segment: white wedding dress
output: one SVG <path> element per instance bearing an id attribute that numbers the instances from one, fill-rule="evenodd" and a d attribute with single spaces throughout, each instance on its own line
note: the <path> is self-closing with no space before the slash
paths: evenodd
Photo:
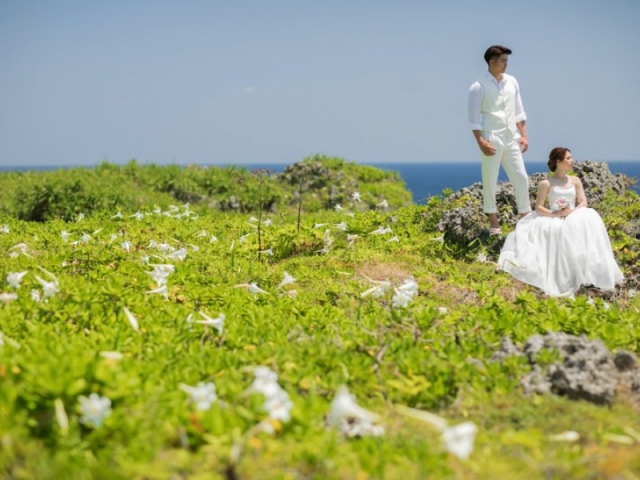
<path id="1" fill-rule="evenodd" d="M 623 281 L 623 275 L 614 258 L 608 234 L 599 214 L 591 208 L 579 208 L 564 218 L 543 216 L 534 212 L 524 217 L 517 223 L 515 231 L 509 234 L 502 249 L 498 262 L 502 269 L 521 281 L 539 288 L 550 296 L 558 297 L 565 296 L 572 297 L 581 285 L 591 285 L 604 290 L 613 290 L 617 282 Z M 566 201 L 572 209 L 575 205 L 576 191 L 572 184 L 566 187 L 552 186 L 547 199 L 552 207 Z"/>

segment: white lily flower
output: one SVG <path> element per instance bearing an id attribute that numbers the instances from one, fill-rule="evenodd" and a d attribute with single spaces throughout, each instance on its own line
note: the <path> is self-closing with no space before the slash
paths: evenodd
<path id="1" fill-rule="evenodd" d="M 88 397 L 80 396 L 79 399 L 81 416 L 80 421 L 84 424 L 95 428 L 101 426 L 105 418 L 111 414 L 111 402 L 109 398 L 93 393 Z"/>
<path id="2" fill-rule="evenodd" d="M 406 308 L 412 299 L 412 295 L 406 292 L 401 291 L 396 288 L 394 289 L 395 293 L 392 299 L 392 303 L 394 307 Z"/>
<path id="3" fill-rule="evenodd" d="M 55 281 L 49 282 L 43 279 L 36 275 L 35 276 L 36 280 L 40 283 L 43 289 L 43 297 L 48 298 L 53 296 L 59 292 L 58 283 L 59 282 Z"/>
<path id="4" fill-rule="evenodd" d="M 333 240 L 330 235 L 331 233 L 329 229 L 326 229 L 324 233 L 324 242 L 327 247 L 333 244 Z"/>
<path id="5" fill-rule="evenodd" d="M 405 281 L 405 282 L 397 288 L 400 291 L 408 294 L 411 296 L 417 295 L 419 287 L 417 283 L 414 278 L 410 278 L 406 280 Z"/>
<path id="6" fill-rule="evenodd" d="M 202 230 L 197 236 L 196 234 L 196 238 L 206 237 L 208 236 L 208 232 L 207 234 L 206 230 Z"/>
<path id="7" fill-rule="evenodd" d="M 473 422 L 466 422 L 453 427 L 449 427 L 445 419 L 429 412 L 413 409 L 400 405 L 396 405 L 396 409 L 401 413 L 426 422 L 430 424 L 441 432 L 446 450 L 464 460 L 468 458 L 473 449 L 477 427 Z"/>
<path id="8" fill-rule="evenodd" d="M 166 285 L 168 277 L 170 273 L 161 268 L 156 267 L 153 271 L 146 271 L 145 273 L 151 276 L 158 286 Z"/>
<path id="9" fill-rule="evenodd" d="M 483 253 L 479 253 L 476 258 L 476 260 L 482 263 L 486 263 L 488 259 L 487 260 L 487 256 Z"/>
<path id="10" fill-rule="evenodd" d="M 190 395 L 191 401 L 195 404 L 198 411 L 204 411 L 209 410 L 211 406 L 217 399 L 216 389 L 214 384 L 211 382 L 199 382 L 196 387 L 183 384 L 178 385 L 181 390 Z"/>
<path id="11" fill-rule="evenodd" d="M 258 287 L 257 284 L 254 282 L 247 284 L 239 284 L 234 286 L 234 288 L 243 288 L 252 293 L 255 295 L 259 293 L 263 294 L 267 294 L 269 293 Z"/>
<path id="12" fill-rule="evenodd" d="M 273 256 L 274 255 L 272 247 L 268 249 L 264 250 L 259 250 L 258 253 L 264 254 L 269 256 Z"/>
<path id="13" fill-rule="evenodd" d="M 388 201 L 385 199 L 383 199 L 382 202 L 381 202 L 378 204 L 376 206 L 383 209 L 387 209 L 389 206 Z"/>
<path id="14" fill-rule="evenodd" d="M 41 296 L 38 290 L 34 289 L 32 289 L 30 293 L 32 300 L 39 302 L 42 300 Z"/>
<path id="15" fill-rule="evenodd" d="M 17 254 L 14 256 L 18 256 L 20 254 L 24 255 L 31 258 L 31 256 L 27 254 L 27 248 L 28 248 L 27 244 L 23 243 L 20 243 L 13 246 L 8 250 L 11 251 L 9 252 Z"/>
<path id="16" fill-rule="evenodd" d="M 361 195 L 359 192 L 353 192 L 352 195 L 352 199 L 353 201 L 362 202 Z"/>
<path id="17" fill-rule="evenodd" d="M 144 218 L 144 214 L 142 212 L 138 211 L 134 214 L 129 216 L 129 218 L 135 218 L 139 221 L 143 219 Z"/>
<path id="18" fill-rule="evenodd" d="M 77 222 L 79 222 L 83 220 L 85 218 L 85 214 L 83 213 L 79 213 L 77 218 Z"/>
<path id="19" fill-rule="evenodd" d="M 149 266 L 151 266 L 155 269 L 162 271 L 168 274 L 174 273 L 176 269 L 175 265 L 171 264 L 159 264 L 153 263 L 155 264 L 149 264 Z"/>
<path id="20" fill-rule="evenodd" d="M 269 417 L 275 420 L 278 420 L 282 422 L 288 422 L 291 418 L 290 412 L 293 407 L 293 403 L 290 398 L 287 392 L 278 385 L 278 389 L 277 394 L 266 397 L 263 407 L 268 413 Z"/>
<path id="21" fill-rule="evenodd" d="M 128 252 L 130 252 L 131 245 L 132 245 L 130 241 L 126 240 L 121 243 L 122 248 Z"/>
<path id="22" fill-rule="evenodd" d="M 274 395 L 277 393 L 280 387 L 277 381 L 278 377 L 277 373 L 265 366 L 259 366 L 252 369 L 255 377 L 253 382 L 247 391 L 247 393 L 261 393 L 266 397 Z"/>
<path id="23" fill-rule="evenodd" d="M 265 398 L 265 402 L 263 408 L 267 411 L 270 418 L 284 422 L 288 422 L 291 418 L 290 413 L 293 405 L 287 393 L 277 382 L 277 374 L 264 365 L 254 368 L 255 379 L 247 391 L 247 393 L 261 393 Z"/>
<path id="24" fill-rule="evenodd" d="M 377 285 L 375 286 L 370 288 L 360 294 L 360 298 L 364 298 L 372 294 L 373 294 L 375 298 L 378 298 L 384 294 L 385 288 L 383 285 Z"/>
<path id="25" fill-rule="evenodd" d="M 440 314 L 446 314 L 448 313 L 448 309 L 445 307 L 438 307 L 437 310 Z"/>
<path id="26" fill-rule="evenodd" d="M 166 254 L 166 258 L 172 259 L 176 259 L 182 261 L 186 258 L 187 254 L 187 250 L 183 247 L 167 255 Z"/>
<path id="27" fill-rule="evenodd" d="M 69 426 L 68 417 L 65 410 L 64 405 L 61 399 L 57 398 L 54 402 L 55 417 L 59 427 L 63 435 L 67 435 Z"/>
<path id="28" fill-rule="evenodd" d="M 122 219 L 123 217 L 122 213 L 119 210 L 116 214 L 111 217 L 111 219 Z"/>
<path id="29" fill-rule="evenodd" d="M 127 319 L 134 331 L 139 331 L 139 325 L 138 321 L 134 316 L 130 310 L 125 306 L 123 309 Z"/>
<path id="30" fill-rule="evenodd" d="M 218 238 L 214 235 L 211 235 L 209 242 L 210 243 L 218 242 Z"/>
<path id="31" fill-rule="evenodd" d="M 285 286 L 293 283 L 296 282 L 296 279 L 285 271 L 284 273 L 283 271 L 284 276 L 283 280 L 279 283 L 275 290 L 277 290 Z"/>
<path id="32" fill-rule="evenodd" d="M 219 334 L 223 334 L 224 323 L 226 316 L 222 313 L 220 313 L 219 316 L 214 319 L 202 312 L 199 312 L 204 319 L 205 320 L 199 320 L 195 322 L 201 324 L 211 326 L 217 329 Z"/>
<path id="33" fill-rule="evenodd" d="M 273 223 L 271 219 L 269 218 L 268 218 L 264 220 L 263 223 L 265 227 L 269 227 Z"/>
<path id="34" fill-rule="evenodd" d="M 386 241 L 386 243 L 395 242 L 399 242 L 399 237 L 397 236 L 395 236 L 390 239 Z"/>
<path id="35" fill-rule="evenodd" d="M 7 224 L 3 224 L 3 225 L 0 229 L 0 233 L 2 233 L 6 234 L 10 233 L 10 229 L 8 225 Z"/>
<path id="36" fill-rule="evenodd" d="M 148 294 L 159 294 L 163 295 L 165 299 L 168 299 L 168 294 L 167 285 L 165 284 L 157 288 L 146 292 Z"/>
<path id="37" fill-rule="evenodd" d="M 124 357 L 123 354 L 117 351 L 102 351 L 98 353 L 100 354 L 100 356 L 108 360 L 115 361 L 122 359 Z"/>
<path id="38" fill-rule="evenodd" d="M 17 289 L 21 287 L 21 282 L 24 277 L 28 272 L 26 271 L 22 271 L 24 272 L 11 272 L 7 275 L 6 280 L 8 284 L 12 287 Z"/>
<path id="39" fill-rule="evenodd" d="M 148 249 L 155 248 L 157 249 L 158 247 L 158 245 L 156 241 L 152 239 L 153 240 L 150 240 L 148 245 L 147 247 Z"/>
<path id="40" fill-rule="evenodd" d="M 347 223 L 343 221 L 344 222 L 338 223 L 340 224 L 335 224 L 334 227 L 335 228 L 342 231 L 346 231 L 348 227 L 347 228 Z"/>
<path id="41" fill-rule="evenodd" d="M 17 293 L 13 292 L 8 293 L 6 292 L 2 292 L 4 293 L 0 293 L 0 301 L 5 302 L 3 303 L 7 304 L 11 301 L 17 300 L 19 298 L 18 297 Z"/>
<path id="42" fill-rule="evenodd" d="M 257 285 L 255 282 L 253 282 L 249 284 L 248 290 L 249 292 L 254 294 L 254 295 L 259 293 L 260 294 L 267 294 L 269 293 L 257 286 Z"/>
<path id="43" fill-rule="evenodd" d="M 163 243 L 155 245 L 157 249 L 163 253 L 170 252 L 174 252 L 176 249 L 172 246 L 169 244 L 165 242 L 163 242 Z"/>
<path id="44" fill-rule="evenodd" d="M 65 230 L 64 229 L 61 233 L 61 236 L 64 242 L 68 242 L 69 233 Z"/>
<path id="45" fill-rule="evenodd" d="M 111 234 L 110 237 L 110 241 L 109 239 L 108 245 L 110 245 L 121 235 L 119 234 Z"/>
<path id="46" fill-rule="evenodd" d="M 326 254 L 324 255 L 329 254 L 330 250 L 329 246 L 326 246 L 321 249 L 315 251 L 315 253 Z"/>
<path id="47" fill-rule="evenodd" d="M 259 219 L 253 216 L 252 215 L 249 219 L 249 222 L 259 222 Z"/>
<path id="48" fill-rule="evenodd" d="M 442 432 L 442 436 L 445 443 L 445 448 L 451 453 L 463 460 L 468 459 L 473 449 L 477 428 L 473 422 L 466 422 L 452 427 L 448 427 Z"/>
<path id="49" fill-rule="evenodd" d="M 341 205 L 341 204 L 337 203 L 339 204 L 335 204 L 334 209 L 334 211 L 339 212 L 339 211 L 343 211 L 345 210 Z"/>
<path id="50" fill-rule="evenodd" d="M 369 235 L 383 235 L 387 233 L 392 233 L 392 231 L 390 227 L 383 227 L 381 226 L 377 228 L 377 229 L 370 232 L 369 231 Z"/>
<path id="51" fill-rule="evenodd" d="M 312 228 L 314 229 L 321 228 L 328 225 L 328 223 L 315 223 Z"/>
<path id="52" fill-rule="evenodd" d="M 239 240 L 241 243 L 245 243 L 247 241 L 247 237 L 253 233 L 254 232 L 250 232 L 245 234 L 241 236 L 240 236 Z"/>
<path id="53" fill-rule="evenodd" d="M 357 404 L 354 396 L 348 391 L 347 387 L 343 385 L 339 389 L 332 402 L 329 413 L 326 418 L 327 426 L 337 428 L 345 435 L 349 437 L 360 436 L 378 436 L 384 433 L 384 428 L 378 424 L 379 416 L 361 407 Z"/>
<path id="54" fill-rule="evenodd" d="M 91 236 L 86 233 L 84 233 L 81 238 L 79 243 L 86 244 L 91 240 Z"/>
<path id="55" fill-rule="evenodd" d="M 578 432 L 569 430 L 549 437 L 550 441 L 559 441 L 574 442 L 580 440 L 580 435 Z"/>

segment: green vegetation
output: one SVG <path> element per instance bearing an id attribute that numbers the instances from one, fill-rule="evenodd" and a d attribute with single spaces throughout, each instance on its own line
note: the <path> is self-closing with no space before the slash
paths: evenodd
<path id="1" fill-rule="evenodd" d="M 463 478 L 467 479 L 640 478 L 640 418 L 636 406 L 621 393 L 611 409 L 555 396 L 523 396 L 518 381 L 530 368 L 522 356 L 490 361 L 505 335 L 521 346 L 531 334 L 558 331 L 602 339 L 609 349 L 640 349 L 639 297 L 624 289 L 608 298 L 548 299 L 477 258 L 480 253 L 492 255 L 487 244 L 460 247 L 441 243 L 435 226 L 444 205 L 440 197 L 415 207 L 398 176 L 336 159 L 312 158 L 281 176 L 230 168 L 125 165 L 0 176 L 0 259 L 0 332 L 0 470 L 6 478 L 283 479 Z M 640 216 L 639 196 L 610 197 L 604 207 L 615 253 L 626 276 L 638 276 L 640 241 L 618 228 Z M 385 434 L 349 439 L 324 424 L 339 386 L 346 384 L 360 406 L 379 415 Z M 446 452 L 439 432 L 428 424 L 399 413 L 398 404 L 437 414 L 453 425 L 472 420 L 478 428 L 474 449 L 467 461 Z M 247 393 L 259 365 L 270 367 L 293 404 L 290 421 L 270 421 L 273 434 L 255 428 L 268 417 L 261 394 Z M 98 427 L 90 425 L 78 399 L 94 393 L 111 400 L 111 412 Z M 199 411 L 182 385 L 196 386 L 199 382 L 214 383 L 218 399 L 207 409 Z M 413 277 L 420 290 L 401 308 L 395 289 Z M 166 293 L 147 293 L 160 287 L 153 264 L 175 265 L 175 272 L 165 267 Z M 225 315 L 223 331 L 199 321 Z M 389 281 L 381 296 L 361 294 L 380 284 L 371 281 Z M 7 276 L 24 271 L 19 287 L 11 286 Z M 286 271 L 297 281 L 278 288 Z M 579 439 L 562 440 L 565 431 L 577 431 Z M 544 352 L 544 361 L 555 362 L 554 352 Z M 267 293 L 250 293 L 252 282 Z M 387 199 L 390 209 L 375 206 Z M 391 233 L 371 234 L 389 227 Z M 345 211 L 332 209 L 339 202 Z"/>

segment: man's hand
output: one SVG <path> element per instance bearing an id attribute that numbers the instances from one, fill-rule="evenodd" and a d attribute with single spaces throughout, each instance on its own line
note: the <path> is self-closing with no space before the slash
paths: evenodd
<path id="1" fill-rule="evenodd" d="M 478 140 L 478 145 L 483 154 L 487 156 L 493 156 L 496 152 L 496 148 L 492 146 L 490 142 L 481 137 Z"/>
<path id="2" fill-rule="evenodd" d="M 520 144 L 521 152 L 523 153 L 527 151 L 528 147 L 528 140 L 526 136 L 522 136 L 524 137 L 520 137 L 519 144 Z"/>

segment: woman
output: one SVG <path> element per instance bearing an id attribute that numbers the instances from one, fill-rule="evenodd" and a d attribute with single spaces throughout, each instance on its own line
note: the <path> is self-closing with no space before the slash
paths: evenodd
<path id="1" fill-rule="evenodd" d="M 535 211 L 519 221 L 514 232 L 509 234 L 502 249 L 498 262 L 502 269 L 521 281 L 540 288 L 549 296 L 573 296 L 581 285 L 591 285 L 604 290 L 613 290 L 617 282 L 623 281 L 623 275 L 614 258 L 606 229 L 598 213 L 587 206 L 587 201 L 580 178 L 566 174 L 572 169 L 573 161 L 570 149 L 557 147 L 550 152 L 548 166 L 552 174 L 548 179 L 540 182 L 536 200 Z"/>

